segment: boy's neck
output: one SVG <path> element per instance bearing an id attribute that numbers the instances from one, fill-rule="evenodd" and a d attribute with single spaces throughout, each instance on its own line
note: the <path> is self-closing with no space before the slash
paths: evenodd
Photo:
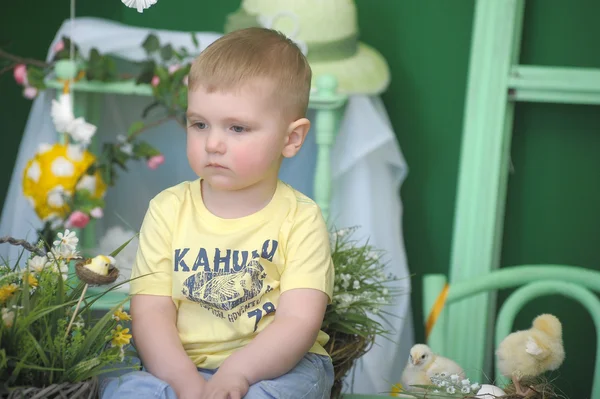
<path id="1" fill-rule="evenodd" d="M 276 190 L 278 181 L 277 179 L 268 179 L 240 190 L 213 190 L 211 186 L 204 180 L 201 181 L 202 198 L 206 209 L 216 216 L 221 218 L 228 219 L 239 218 L 248 216 L 259 211 L 269 204 Z"/>

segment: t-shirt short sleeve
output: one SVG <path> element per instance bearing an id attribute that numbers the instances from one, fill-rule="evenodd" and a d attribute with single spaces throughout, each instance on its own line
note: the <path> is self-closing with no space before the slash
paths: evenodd
<path id="1" fill-rule="evenodd" d="M 139 294 L 171 296 L 172 292 L 172 266 L 173 260 L 171 254 L 171 224 L 167 216 L 173 207 L 169 202 L 175 200 L 174 196 L 167 194 L 171 199 L 160 194 L 150 202 L 142 224 L 139 236 L 139 244 L 131 274 L 130 291 L 132 295 Z"/>
<path id="2" fill-rule="evenodd" d="M 290 231 L 286 248 L 286 264 L 280 278 L 280 289 L 281 293 L 291 289 L 304 288 L 316 289 L 325 292 L 329 297 L 330 303 L 333 293 L 334 267 L 332 259 L 328 229 L 318 206 L 314 205 L 302 210 L 295 221 Z"/>

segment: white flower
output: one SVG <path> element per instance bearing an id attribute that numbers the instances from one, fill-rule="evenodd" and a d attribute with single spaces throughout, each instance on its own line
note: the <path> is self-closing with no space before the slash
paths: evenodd
<path id="1" fill-rule="evenodd" d="M 94 207 L 90 212 L 90 216 L 96 219 L 99 219 L 103 217 L 103 209 L 100 207 Z"/>
<path id="2" fill-rule="evenodd" d="M 471 390 L 474 391 L 474 392 L 479 390 L 480 389 L 480 385 L 477 383 L 475 383 L 471 385 Z"/>
<path id="3" fill-rule="evenodd" d="M 66 132 L 69 133 L 74 140 L 85 145 L 89 144 L 92 138 L 96 132 L 97 128 L 96 126 L 86 122 L 84 118 L 81 117 L 74 120 L 70 123 Z"/>
<path id="4" fill-rule="evenodd" d="M 157 0 L 122 0 L 123 4 L 124 4 L 128 7 L 132 8 L 136 8 L 139 13 L 142 13 L 144 9 L 146 9 L 150 7 L 155 4 L 156 4 Z"/>
<path id="5" fill-rule="evenodd" d="M 71 249 L 75 249 L 79 241 L 78 237 L 76 235 L 75 231 L 71 231 L 67 228 L 63 233 L 58 231 L 57 236 L 58 240 L 53 241 L 53 246 L 57 247 L 61 246 L 70 248 Z"/>
<path id="6" fill-rule="evenodd" d="M 469 386 L 463 386 L 461 389 L 461 393 L 467 394 L 471 392 L 471 390 Z"/>
<path id="7" fill-rule="evenodd" d="M 15 312 L 14 311 L 10 311 L 6 308 L 2 308 L 2 320 L 5 326 L 9 328 L 13 326 L 15 316 Z"/>
<path id="8" fill-rule="evenodd" d="M 89 191 L 90 193 L 94 193 L 96 190 L 96 176 L 94 175 L 90 175 L 84 174 L 86 175 L 82 176 L 78 183 L 76 187 L 79 190 L 85 189 Z"/>
<path id="9" fill-rule="evenodd" d="M 64 197 L 69 195 L 67 194 L 64 189 L 61 185 L 57 185 L 48 193 L 47 202 L 50 206 L 57 208 L 61 208 L 65 203 Z"/>
<path id="10" fill-rule="evenodd" d="M 83 158 L 83 148 L 79 145 L 69 144 L 67 148 L 67 156 L 72 160 L 77 162 L 82 160 Z"/>
<path id="11" fill-rule="evenodd" d="M 130 143 L 125 143 L 121 145 L 120 150 L 124 153 L 130 156 L 133 156 L 133 145 Z"/>
<path id="12" fill-rule="evenodd" d="M 465 386 L 469 386 L 471 384 L 469 379 L 463 379 L 461 382 L 462 385 Z"/>
<path id="13" fill-rule="evenodd" d="M 460 377 L 456 374 L 452 374 L 450 378 L 451 378 L 451 379 L 454 383 L 458 382 L 458 381 Z"/>
<path id="14" fill-rule="evenodd" d="M 357 280 L 356 279 L 353 283 L 353 289 L 357 290 L 360 289 L 360 282 Z"/>
<path id="15" fill-rule="evenodd" d="M 48 260 L 46 256 L 35 256 L 30 259 L 27 262 L 29 270 L 32 270 L 36 272 L 41 272 L 48 263 Z"/>
<path id="16" fill-rule="evenodd" d="M 75 169 L 74 164 L 65 158 L 59 155 L 52 163 L 51 168 L 53 174 L 58 177 L 69 177 L 74 175 Z"/>
<path id="17" fill-rule="evenodd" d="M 453 386 L 449 386 L 446 390 L 446 392 L 450 394 L 454 394 L 456 391 L 456 390 Z"/>
<path id="18" fill-rule="evenodd" d="M 382 293 L 384 295 L 388 295 L 389 292 L 387 288 L 383 288 Z"/>
<path id="19" fill-rule="evenodd" d="M 42 154 L 48 151 L 52 148 L 52 145 L 51 145 L 47 143 L 40 143 L 38 147 L 37 154 Z"/>
<path id="20" fill-rule="evenodd" d="M 69 126 L 74 119 L 73 108 L 70 94 L 62 94 L 58 100 L 52 100 L 51 114 L 53 122 L 57 131 L 60 133 L 67 131 Z"/>
<path id="21" fill-rule="evenodd" d="M 41 169 L 39 163 L 35 160 L 30 166 L 27 171 L 27 177 L 34 181 L 36 183 L 38 182 L 41 175 Z"/>

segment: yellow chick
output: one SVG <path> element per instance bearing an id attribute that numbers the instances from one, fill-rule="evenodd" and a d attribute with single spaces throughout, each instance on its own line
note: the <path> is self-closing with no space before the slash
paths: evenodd
<path id="1" fill-rule="evenodd" d="M 116 263 L 115 259 L 111 256 L 99 255 L 90 260 L 90 262 L 83 265 L 86 268 L 99 275 L 103 276 L 107 276 L 109 272 L 110 266 L 115 267 Z"/>
<path id="2" fill-rule="evenodd" d="M 559 369 L 565 358 L 562 335 L 562 324 L 553 314 L 543 314 L 534 318 L 531 329 L 514 332 L 507 336 L 500 344 L 496 352 L 498 368 L 501 374 L 513 381 L 517 394 L 526 396 L 533 392 L 529 387 L 526 391 L 520 384 L 520 380 L 525 377 L 536 377 L 547 371 Z"/>
<path id="3" fill-rule="evenodd" d="M 408 361 L 401 378 L 401 382 L 404 389 L 408 391 L 416 389 L 410 385 L 432 385 L 431 378 L 438 374 L 445 373 L 449 375 L 457 374 L 461 379 L 465 379 L 465 374 L 462 368 L 454 361 L 445 357 L 437 355 L 425 344 L 416 344 L 411 349 Z"/>

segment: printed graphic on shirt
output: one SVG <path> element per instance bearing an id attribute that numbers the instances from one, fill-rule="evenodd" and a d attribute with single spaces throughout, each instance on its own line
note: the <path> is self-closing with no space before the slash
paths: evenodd
<path id="1" fill-rule="evenodd" d="M 203 247 L 198 250 L 193 266 L 189 266 L 191 258 L 190 248 L 175 249 L 175 272 L 195 272 L 184 280 L 181 293 L 189 300 L 197 303 L 218 317 L 233 322 L 239 318 L 242 314 L 259 305 L 263 294 L 271 290 L 270 286 L 265 287 L 264 281 L 267 275 L 260 262 L 260 258 L 272 261 L 278 245 L 277 240 L 266 240 L 263 244 L 261 251 L 255 250 L 224 250 L 216 248 L 212 252 Z M 249 317 L 257 317 L 256 325 L 262 315 L 258 316 L 257 311 L 253 310 L 248 313 Z M 269 303 L 264 310 L 267 314 L 275 310 L 273 305 Z M 208 253 L 215 253 L 211 258 Z"/>

